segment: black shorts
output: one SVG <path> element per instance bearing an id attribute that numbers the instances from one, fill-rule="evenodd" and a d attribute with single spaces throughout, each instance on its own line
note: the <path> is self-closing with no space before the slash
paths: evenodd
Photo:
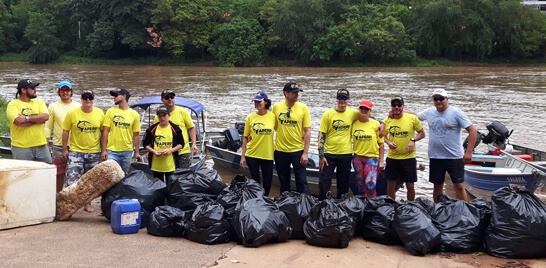
<path id="1" fill-rule="evenodd" d="M 429 182 L 436 184 L 442 184 L 445 180 L 445 176 L 446 172 L 449 174 L 453 183 L 460 183 L 464 182 L 464 164 L 463 159 L 430 159 L 429 176 Z"/>
<path id="2" fill-rule="evenodd" d="M 386 164 L 384 173 L 384 177 L 388 180 L 399 180 L 403 182 L 413 183 L 417 181 L 416 158 L 404 159 L 396 159 L 386 158 Z"/>

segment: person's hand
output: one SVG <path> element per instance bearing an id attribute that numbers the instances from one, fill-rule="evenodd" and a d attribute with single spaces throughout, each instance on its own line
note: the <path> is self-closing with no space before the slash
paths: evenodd
<path id="1" fill-rule="evenodd" d="M 392 142 L 391 142 L 387 143 L 387 144 L 390 150 L 391 149 L 396 149 L 398 147 L 396 143 Z"/>
<path id="2" fill-rule="evenodd" d="M 407 146 L 406 148 L 406 152 L 410 153 L 414 151 L 415 147 L 415 142 L 411 141 L 410 141 Z"/>
<path id="3" fill-rule="evenodd" d="M 192 145 L 192 151 L 193 155 L 194 155 L 198 154 L 199 150 L 197 146 L 196 145 Z"/>
<path id="4" fill-rule="evenodd" d="M 385 163 L 382 161 L 381 160 L 378 167 L 378 171 L 382 171 L 385 167 Z"/>
<path id="5" fill-rule="evenodd" d="M 246 158 L 243 156 L 241 156 L 240 165 L 241 168 L 247 168 L 246 162 Z"/>
<path id="6" fill-rule="evenodd" d="M 137 159 L 137 161 L 142 161 L 142 158 L 139 152 L 136 152 L 134 156 L 135 159 Z"/>
<path id="7" fill-rule="evenodd" d="M 107 151 L 102 151 L 101 154 L 101 159 L 102 161 L 106 161 L 108 156 Z"/>
<path id="8" fill-rule="evenodd" d="M 68 150 L 63 149 L 62 151 L 62 155 L 65 160 L 68 160 L 68 154 L 69 156 Z"/>
<path id="9" fill-rule="evenodd" d="M 154 154 L 154 155 L 159 157 L 159 156 L 163 155 L 163 152 L 159 152 L 155 150 L 154 149 L 152 153 Z"/>
<path id="10" fill-rule="evenodd" d="M 304 155 L 303 153 L 300 159 L 300 163 L 302 166 L 306 166 L 308 162 L 308 155 L 304 153 Z"/>
<path id="11" fill-rule="evenodd" d="M 467 154 L 466 151 L 463 158 L 463 162 L 466 164 L 468 164 L 472 162 L 472 152 L 468 152 Z"/>
<path id="12" fill-rule="evenodd" d="M 325 166 L 328 166 L 328 162 L 326 158 L 324 157 L 320 159 L 319 162 L 319 171 L 322 171 Z"/>

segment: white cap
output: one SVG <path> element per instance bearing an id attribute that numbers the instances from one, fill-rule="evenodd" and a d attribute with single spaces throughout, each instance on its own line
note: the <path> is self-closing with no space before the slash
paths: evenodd
<path id="1" fill-rule="evenodd" d="M 441 89 L 435 89 L 433 92 L 432 96 L 437 95 L 439 95 L 447 98 L 448 96 L 447 92 L 445 91 L 447 90 Z"/>

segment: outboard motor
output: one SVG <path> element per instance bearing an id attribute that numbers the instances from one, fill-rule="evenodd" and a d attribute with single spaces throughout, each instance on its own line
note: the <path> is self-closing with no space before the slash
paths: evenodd
<path id="1" fill-rule="evenodd" d="M 235 127 L 240 135 L 244 135 L 245 123 L 246 122 L 235 122 Z"/>
<path id="2" fill-rule="evenodd" d="M 242 143 L 241 137 L 235 128 L 231 127 L 223 131 L 225 138 L 216 142 L 216 146 L 221 148 L 231 150 L 229 151 L 237 152 L 240 147 L 241 147 Z"/>
<path id="3" fill-rule="evenodd" d="M 492 121 L 490 124 L 486 125 L 487 130 L 488 128 L 489 133 L 484 137 L 483 138 L 483 142 L 486 144 L 491 144 L 500 149 L 505 149 L 506 145 L 506 142 L 510 135 L 512 134 L 513 130 L 509 131 L 503 124 L 497 121 Z"/>
<path id="4" fill-rule="evenodd" d="M 478 130 L 477 134 L 476 141 L 472 150 L 474 151 L 474 150 L 482 141 L 484 137 L 484 135 L 480 132 Z M 469 139 L 468 135 L 463 143 L 463 147 L 465 151 L 468 146 Z"/>

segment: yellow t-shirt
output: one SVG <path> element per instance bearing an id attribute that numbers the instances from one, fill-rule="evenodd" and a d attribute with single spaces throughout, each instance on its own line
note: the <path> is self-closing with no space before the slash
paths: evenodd
<path id="1" fill-rule="evenodd" d="M 367 122 L 362 122 L 358 121 L 353 122 L 351 129 L 351 137 L 353 142 L 354 150 L 354 154 L 359 156 L 363 156 L 373 158 L 378 158 L 380 153 L 379 148 L 384 141 L 384 137 L 380 137 L 379 131 L 377 130 L 380 124 L 378 121 L 371 119 Z"/>
<path id="2" fill-rule="evenodd" d="M 256 113 L 249 114 L 245 121 L 244 137 L 251 135 L 251 141 L 247 143 L 247 147 L 245 155 L 250 157 L 268 160 L 274 160 L 274 144 L 273 139 L 276 120 L 274 113 L 268 111 L 265 115 L 259 115 Z"/>
<path id="3" fill-rule="evenodd" d="M 173 123 L 178 125 L 181 129 L 185 144 L 183 148 L 179 150 L 179 154 L 185 154 L 190 153 L 190 144 L 191 140 L 189 138 L 188 133 L 188 129 L 193 128 L 194 124 L 188 111 L 181 107 L 175 105 L 175 109 L 171 112 L 170 111 L 170 116 L 169 120 Z M 154 124 L 159 122 L 157 115 L 154 118 Z"/>
<path id="4" fill-rule="evenodd" d="M 100 141 L 102 126 L 104 118 L 104 113 L 101 109 L 93 107 L 93 110 L 89 113 L 85 113 L 80 107 L 69 111 L 66 115 L 62 125 L 62 129 L 70 132 L 69 143 L 70 151 L 85 153 L 100 153 Z"/>
<path id="5" fill-rule="evenodd" d="M 170 125 L 164 128 L 158 125 L 155 131 L 155 140 L 153 141 L 154 147 L 153 145 L 154 150 L 160 152 L 164 151 L 173 147 L 173 136 L 172 129 Z M 166 156 L 153 156 L 153 162 L 152 160 L 151 170 L 158 172 L 171 172 L 175 170 L 174 155 L 170 154 Z"/>
<path id="6" fill-rule="evenodd" d="M 47 114 L 47 106 L 43 100 L 35 98 L 30 100 L 29 102 L 24 102 L 16 99 L 9 102 L 6 109 L 6 113 L 10 126 L 11 144 L 16 147 L 23 148 L 29 148 L 38 146 L 42 146 L 46 144 L 46 137 L 44 129 L 44 124 L 35 124 L 29 127 L 20 127 L 13 124 L 14 120 L 20 115 L 28 116 L 42 114 Z"/>
<path id="7" fill-rule="evenodd" d="M 284 100 L 274 104 L 272 111 L 275 115 L 277 121 L 276 126 L 276 131 L 275 150 L 283 152 L 295 152 L 304 150 L 303 128 L 311 128 L 311 120 L 309 108 L 304 104 L 300 102 L 296 102 L 290 109 L 290 116 L 288 116 L 288 108 Z"/>
<path id="8" fill-rule="evenodd" d="M 326 138 L 324 146 L 324 153 L 333 154 L 352 154 L 351 139 L 351 126 L 354 121 L 359 119 L 359 113 L 356 109 L 348 108 L 344 112 L 339 112 L 334 108 L 333 108 L 326 111 L 322 116 L 320 126 L 320 132 L 326 133 Z"/>
<path id="9" fill-rule="evenodd" d="M 141 128 L 140 125 L 140 117 L 138 113 L 132 109 L 123 110 L 118 107 L 111 107 L 106 113 L 104 120 L 103 126 L 110 128 L 108 139 L 107 149 L 116 152 L 124 152 L 133 150 L 133 133 L 139 133 Z"/>
<path id="10" fill-rule="evenodd" d="M 49 120 L 45 124 L 45 129 L 47 138 L 51 135 L 51 130 L 53 130 L 53 144 L 58 146 L 62 146 L 62 134 L 63 130 L 62 125 L 65 117 L 68 112 L 69 111 L 75 108 L 78 108 L 82 105 L 78 102 L 72 101 L 68 104 L 60 100 L 49 105 L 48 110 L 49 116 Z"/>
<path id="11" fill-rule="evenodd" d="M 422 130 L 422 126 L 419 120 L 416 115 L 405 113 L 403 113 L 401 118 L 397 119 L 391 118 L 387 118 L 384 120 L 385 126 L 385 130 L 387 138 L 391 141 L 397 144 L 397 149 L 391 149 L 389 148 L 387 157 L 393 159 L 410 159 L 416 157 L 416 153 L 415 149 L 410 153 L 406 152 L 406 148 L 411 138 L 415 138 L 415 132 Z"/>

